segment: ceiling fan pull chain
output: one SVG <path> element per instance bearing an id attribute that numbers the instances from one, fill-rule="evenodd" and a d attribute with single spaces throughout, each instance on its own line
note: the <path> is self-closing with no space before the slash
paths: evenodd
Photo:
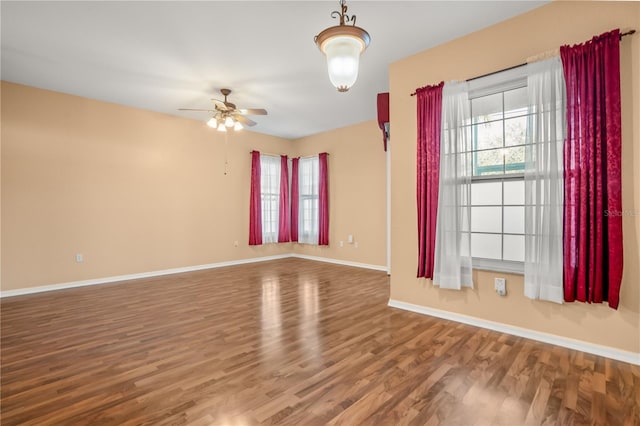
<path id="1" fill-rule="evenodd" d="M 225 145 L 224 152 L 225 150 L 224 160 L 225 158 L 224 167 L 224 175 L 226 176 L 228 173 L 228 132 L 225 132 Z"/>

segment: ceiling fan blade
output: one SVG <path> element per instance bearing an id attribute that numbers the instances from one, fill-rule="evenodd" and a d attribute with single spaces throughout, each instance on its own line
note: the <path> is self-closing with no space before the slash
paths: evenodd
<path id="1" fill-rule="evenodd" d="M 214 112 L 213 110 L 207 109 L 200 109 L 182 108 L 177 109 L 180 111 L 195 111 L 210 112 Z"/>
<path id="2" fill-rule="evenodd" d="M 252 115 L 266 115 L 268 114 L 266 110 L 264 109 L 248 108 L 250 109 L 238 109 L 239 114 Z"/>
<path id="3" fill-rule="evenodd" d="M 248 118 L 238 114 L 236 114 L 232 117 L 236 120 L 245 126 L 255 126 L 257 123 L 249 119 Z"/>

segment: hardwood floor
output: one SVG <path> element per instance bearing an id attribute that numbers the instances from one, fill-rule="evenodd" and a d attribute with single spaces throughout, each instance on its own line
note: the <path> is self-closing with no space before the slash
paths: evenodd
<path id="1" fill-rule="evenodd" d="M 1 421 L 3 425 L 77 425 L 132 424 L 175 425 L 332 424 L 410 425 L 640 424 L 640 367 L 525 339 L 387 307 L 389 282 L 385 273 L 295 259 L 283 260 L 1 299 Z"/>

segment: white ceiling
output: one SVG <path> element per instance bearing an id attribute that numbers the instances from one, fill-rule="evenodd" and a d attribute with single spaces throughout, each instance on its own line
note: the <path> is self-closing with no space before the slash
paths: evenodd
<path id="1" fill-rule="evenodd" d="M 336 24 L 329 14 L 338 8 L 338 1 L 317 1 L 109 2 L 84 1 L 62 2 L 1 2 L 1 76 L 3 80 L 189 118 L 206 122 L 207 113 L 179 112 L 178 108 L 208 108 L 212 106 L 210 99 L 224 86 L 233 89 L 230 100 L 242 108 L 267 108 L 269 116 L 252 117 L 259 124 L 252 130 L 292 139 L 376 118 L 376 93 L 388 91 L 388 67 L 392 62 L 540 6 L 543 1 L 347 1 L 349 13 L 357 15 L 357 24 L 371 33 L 371 44 L 361 59 L 359 79 L 348 93 L 338 93 L 329 82 L 323 56 L 313 42 L 314 36 L 325 28 Z"/>

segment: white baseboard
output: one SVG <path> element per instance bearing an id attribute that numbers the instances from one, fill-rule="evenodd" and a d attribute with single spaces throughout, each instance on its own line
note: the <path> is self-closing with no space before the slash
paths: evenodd
<path id="1" fill-rule="evenodd" d="M 298 258 L 316 261 L 335 264 L 346 266 L 358 267 L 359 268 L 369 269 L 387 272 L 387 267 L 385 266 L 375 265 L 356 262 L 347 261 L 329 258 L 319 257 L 300 254 L 295 253 L 290 255 L 290 257 Z"/>
<path id="2" fill-rule="evenodd" d="M 43 292 L 109 283 L 145 278 L 210 269 L 237 265 L 274 260 L 292 257 L 356 267 L 386 271 L 386 267 L 361 263 L 337 260 L 333 259 L 295 254 L 289 253 L 285 254 L 238 260 L 199 265 L 138 273 L 85 280 L 12 290 L 0 291 L 0 298 L 24 295 Z"/>
<path id="3" fill-rule="evenodd" d="M 637 365 L 640 365 L 640 353 L 636 353 L 563 337 L 555 335 L 531 330 L 505 324 L 477 318 L 460 314 L 449 312 L 390 299 L 387 306 L 408 311 L 440 318 L 509 334 L 559 346 L 605 357 Z"/>
<path id="4" fill-rule="evenodd" d="M 210 269 L 243 264 L 267 261 L 291 257 L 290 253 L 279 255 L 261 257 L 199 265 L 146 272 L 100 278 L 71 282 L 27 288 L 12 290 L 0 291 L 0 298 L 44 292 L 78 287 L 95 285 L 144 278 Z"/>

